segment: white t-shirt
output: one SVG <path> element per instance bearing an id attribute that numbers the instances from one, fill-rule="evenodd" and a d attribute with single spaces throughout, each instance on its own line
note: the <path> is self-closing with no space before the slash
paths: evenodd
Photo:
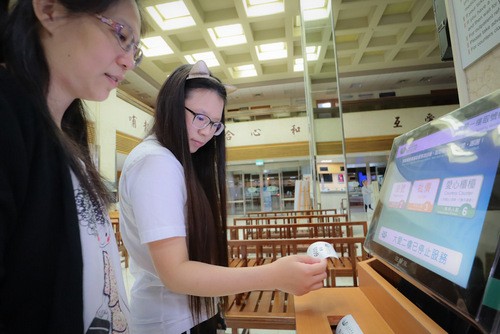
<path id="1" fill-rule="evenodd" d="M 159 144 L 154 136 L 149 136 L 130 153 L 124 164 L 119 185 L 120 203 L 120 228 L 124 242 L 131 259 L 130 264 L 131 272 L 135 279 L 131 292 L 131 312 L 130 325 L 133 333 L 164 334 L 178 334 L 188 330 L 197 324 L 193 322 L 189 306 L 189 296 L 172 292 L 165 287 L 158 276 L 151 258 L 147 243 L 159 240 L 175 237 L 186 237 L 185 213 L 187 196 L 183 169 L 180 163 L 170 151 Z M 199 321 L 203 321 L 208 318 L 203 315 Z"/>
<path id="2" fill-rule="evenodd" d="M 111 223 L 105 208 L 102 204 L 92 200 L 87 191 L 83 188 L 75 175 L 71 172 L 75 199 L 79 222 L 81 243 L 83 259 L 83 281 L 84 327 L 85 333 L 99 332 L 120 333 L 128 333 L 129 307 L 121 269 L 121 261 Z"/>

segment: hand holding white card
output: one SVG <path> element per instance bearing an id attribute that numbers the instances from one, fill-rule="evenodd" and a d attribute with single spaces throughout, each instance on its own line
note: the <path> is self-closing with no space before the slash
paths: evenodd
<path id="1" fill-rule="evenodd" d="M 308 247 L 307 254 L 308 255 L 312 257 L 325 259 L 329 257 L 333 257 L 338 258 L 337 254 L 333 246 L 333 245 L 323 241 L 317 241 L 319 242 L 315 242 Z"/>

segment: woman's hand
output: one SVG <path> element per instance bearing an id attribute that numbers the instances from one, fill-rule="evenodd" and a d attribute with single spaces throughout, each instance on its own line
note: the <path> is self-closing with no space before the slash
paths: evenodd
<path id="1" fill-rule="evenodd" d="M 272 290 L 276 289 L 296 295 L 302 295 L 310 291 L 319 289 L 323 287 L 323 281 L 326 277 L 326 260 L 322 260 L 305 255 L 292 255 L 281 258 L 269 264 L 251 267 L 228 268 L 189 260 L 185 238 L 177 237 L 157 241 L 149 244 L 150 252 L 157 272 L 162 281 L 169 290 L 177 293 L 211 297 L 229 295 L 237 293 L 255 290 Z"/>
<path id="2" fill-rule="evenodd" d="M 293 255 L 280 258 L 271 264 L 269 265 L 274 267 L 275 282 L 278 284 L 277 289 L 299 296 L 307 293 L 310 291 L 319 289 L 323 287 L 323 281 L 327 278 L 326 269 L 327 260 L 314 258 L 306 255 Z"/>

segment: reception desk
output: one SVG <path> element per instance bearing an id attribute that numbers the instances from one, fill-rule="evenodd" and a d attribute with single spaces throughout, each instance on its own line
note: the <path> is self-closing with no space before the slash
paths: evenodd
<path id="1" fill-rule="evenodd" d="M 358 264 L 359 277 L 359 287 L 331 288 L 325 288 L 295 298 L 296 334 L 321 334 L 334 332 L 333 328 L 344 315 L 351 314 L 364 334 L 413 333 L 417 334 L 426 333 L 447 333 L 409 300 L 400 293 L 373 268 L 383 266 L 377 259 L 371 259 Z M 389 275 L 396 275 L 388 271 Z"/>

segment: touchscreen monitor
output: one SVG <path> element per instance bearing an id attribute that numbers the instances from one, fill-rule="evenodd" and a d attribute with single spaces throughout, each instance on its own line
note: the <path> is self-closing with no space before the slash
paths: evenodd
<path id="1" fill-rule="evenodd" d="M 425 292 L 449 307 L 485 332 L 494 332 L 495 316 L 499 322 L 500 279 L 493 274 L 498 262 L 497 248 L 500 232 L 500 183 L 499 168 L 500 146 L 500 90 L 398 137 L 394 140 L 378 202 L 364 246 L 371 254 L 394 267 L 408 277 Z M 484 316 L 484 305 L 490 306 L 490 315 Z M 492 285 L 496 289 L 496 293 L 491 290 Z"/>

